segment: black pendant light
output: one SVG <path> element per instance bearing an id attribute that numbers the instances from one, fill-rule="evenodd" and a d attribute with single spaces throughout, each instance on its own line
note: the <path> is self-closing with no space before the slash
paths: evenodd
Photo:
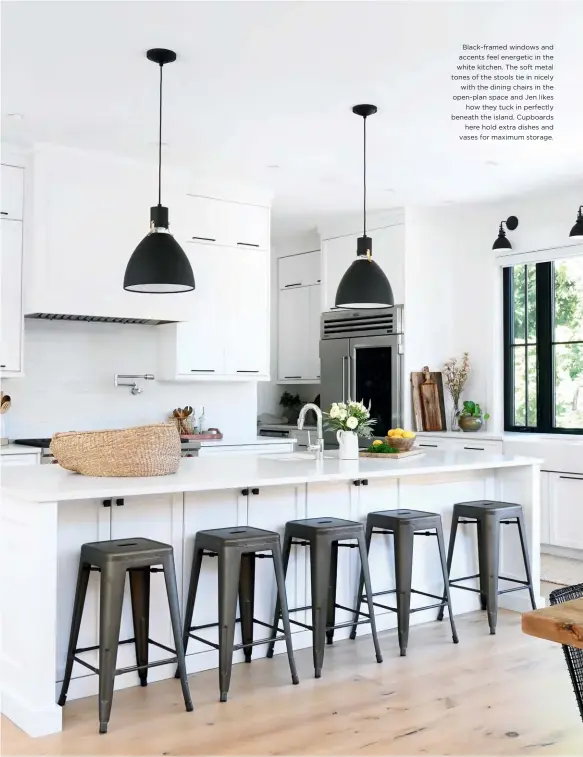
<path id="1" fill-rule="evenodd" d="M 509 216 L 506 220 L 500 223 L 498 237 L 495 241 L 492 247 L 493 250 L 500 250 L 504 249 L 511 250 L 512 246 L 505 233 L 503 226 L 504 224 L 508 230 L 513 231 L 518 227 L 518 218 L 514 216 Z"/>
<path id="2" fill-rule="evenodd" d="M 150 231 L 138 245 L 130 258 L 126 268 L 123 285 L 124 289 L 131 292 L 161 294 L 192 291 L 195 287 L 194 275 L 189 261 L 185 253 L 169 231 L 168 208 L 161 205 L 161 163 L 162 141 L 162 73 L 163 65 L 176 61 L 176 53 L 170 50 L 156 48 L 147 51 L 147 58 L 159 65 L 160 69 L 158 190 L 158 205 L 150 208 Z"/>
<path id="3" fill-rule="evenodd" d="M 575 225 L 573 226 L 569 235 L 570 238 L 579 238 L 583 239 L 583 206 L 580 206 L 578 212 L 577 219 Z"/>
<path id="4" fill-rule="evenodd" d="M 384 272 L 376 262 L 372 260 L 372 239 L 366 235 L 366 119 L 377 112 L 377 107 L 369 104 L 361 104 L 353 107 L 353 113 L 363 118 L 364 126 L 364 223 L 363 236 L 357 239 L 357 257 L 345 273 L 340 282 L 336 295 L 335 304 L 336 308 L 355 309 L 369 309 L 390 307 L 394 305 L 394 296 L 389 282 Z"/>

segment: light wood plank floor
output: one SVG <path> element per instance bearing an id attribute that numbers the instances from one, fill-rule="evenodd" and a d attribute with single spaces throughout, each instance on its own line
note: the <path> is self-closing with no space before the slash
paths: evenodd
<path id="1" fill-rule="evenodd" d="M 436 755 L 583 755 L 583 730 L 560 646 L 522 635 L 518 613 L 501 612 L 497 636 L 489 636 L 485 616 L 478 612 L 458 619 L 460 645 L 451 644 L 448 625 L 435 622 L 412 629 L 407 658 L 399 658 L 395 631 L 381 634 L 385 663 L 376 664 L 370 636 L 327 647 L 322 679 L 314 680 L 309 649 L 296 654 L 301 681 L 298 687 L 290 683 L 285 655 L 269 660 L 259 657 L 250 665 L 235 665 L 229 703 L 218 704 L 217 671 L 209 671 L 189 677 L 196 712 L 185 713 L 178 682 L 173 680 L 121 691 L 115 695 L 108 735 L 98 735 L 96 697 L 69 702 L 64 710 L 64 732 L 33 741 L 3 718 L 1 739 L 2 755 Z"/>

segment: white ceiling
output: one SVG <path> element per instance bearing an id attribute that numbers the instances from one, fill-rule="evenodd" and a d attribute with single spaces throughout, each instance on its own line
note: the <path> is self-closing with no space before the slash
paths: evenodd
<path id="1" fill-rule="evenodd" d="M 357 102 L 377 103 L 380 113 L 369 120 L 369 204 L 372 210 L 405 204 L 489 199 L 545 185 L 571 181 L 583 175 L 581 72 L 583 68 L 583 3 L 577 0 L 495 2 L 416 2 L 352 1 L 260 2 L 88 1 L 63 2 L 24 0 L 1 3 L 2 139 L 24 144 L 42 140 L 154 160 L 157 135 L 157 69 L 143 55 L 150 46 L 170 47 L 178 52 L 178 61 L 165 69 L 165 160 L 203 174 L 220 174 L 274 188 L 274 216 L 279 228 L 309 227 L 325 216 L 358 210 L 361 202 L 362 121 L 350 112 Z M 550 143 L 461 143 L 457 137 L 461 125 L 451 123 L 453 85 L 450 80 L 462 43 L 555 44 L 555 140 Z M 9 113 L 22 113 L 22 120 L 5 117 Z"/>

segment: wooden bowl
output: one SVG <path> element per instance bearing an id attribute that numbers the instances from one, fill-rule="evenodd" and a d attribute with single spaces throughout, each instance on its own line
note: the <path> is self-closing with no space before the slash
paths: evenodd
<path id="1" fill-rule="evenodd" d="M 398 450 L 399 452 L 408 451 L 411 449 L 415 441 L 415 437 L 413 438 L 391 437 L 387 436 L 385 439 L 386 443 L 390 445 L 393 448 Z"/>

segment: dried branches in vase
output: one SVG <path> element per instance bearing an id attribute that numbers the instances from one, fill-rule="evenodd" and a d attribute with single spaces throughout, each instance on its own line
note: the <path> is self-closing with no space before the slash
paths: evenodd
<path id="1" fill-rule="evenodd" d="M 443 379 L 452 399 L 451 431 L 459 431 L 459 425 L 458 421 L 460 413 L 460 398 L 470 372 L 469 352 L 464 352 L 461 359 L 451 358 L 446 361 L 443 370 Z"/>

